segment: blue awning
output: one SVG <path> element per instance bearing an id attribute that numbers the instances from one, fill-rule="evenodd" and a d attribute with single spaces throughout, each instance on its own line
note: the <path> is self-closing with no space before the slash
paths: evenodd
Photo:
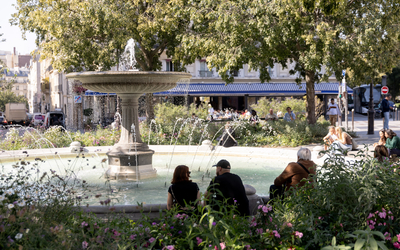
<path id="1" fill-rule="evenodd" d="M 86 90 L 88 91 L 85 91 L 85 96 L 106 96 L 110 95 L 108 96 L 113 96 L 117 94 L 113 93 L 109 93 L 95 92 L 90 90 Z"/>
<path id="2" fill-rule="evenodd" d="M 176 87 L 170 90 L 162 92 L 154 93 L 155 96 L 164 96 L 168 95 L 177 96 L 184 96 L 188 95 L 193 96 L 242 96 L 246 95 L 253 96 L 300 96 L 306 94 L 306 84 L 304 83 L 299 85 L 295 83 L 234 83 L 226 85 L 223 83 L 179 83 Z M 315 94 L 334 95 L 338 94 L 339 83 L 335 83 L 323 83 L 315 84 Z M 104 93 L 87 90 L 85 96 L 110 96 L 117 95 L 114 93 Z M 352 94 L 353 92 L 352 88 L 347 87 L 348 94 Z"/>
<path id="3" fill-rule="evenodd" d="M 154 93 L 154 95 L 159 96 L 169 95 L 178 96 L 190 95 L 191 96 L 242 96 L 246 95 L 253 96 L 279 96 L 306 95 L 306 84 L 304 83 L 299 85 L 295 83 L 234 83 L 226 85 L 223 83 L 195 83 L 185 84 L 181 83 L 171 90 L 163 92 Z M 315 94 L 338 95 L 339 83 L 320 83 L 315 85 Z M 353 92 L 352 88 L 347 87 L 348 94 L 352 94 Z"/>

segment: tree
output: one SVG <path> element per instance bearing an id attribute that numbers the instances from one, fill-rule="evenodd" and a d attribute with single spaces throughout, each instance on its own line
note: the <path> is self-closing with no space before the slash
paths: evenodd
<path id="1" fill-rule="evenodd" d="M 180 44 L 179 35 L 184 33 L 189 22 L 183 11 L 185 0 L 172 0 L 168 1 L 152 0 L 58 0 L 49 1 L 43 0 L 17 0 L 16 7 L 17 11 L 13 16 L 12 23 L 19 26 L 23 32 L 30 31 L 36 33 L 37 37 L 36 43 L 41 49 L 40 53 L 43 58 L 50 58 L 54 68 L 62 72 L 67 72 L 88 70 L 92 71 L 109 70 L 113 66 L 118 65 L 120 57 L 129 39 L 133 38 L 139 51 L 135 55 L 138 69 L 148 71 L 158 70 L 162 67 L 158 57 L 168 48 L 167 55 L 173 55 L 175 48 Z M 147 95 L 148 121 L 154 117 L 152 101 L 152 95 Z"/>
<path id="2" fill-rule="evenodd" d="M 394 68 L 393 68 L 391 72 L 392 73 L 387 74 L 387 85 L 389 88 L 390 92 L 393 96 L 395 99 L 400 93 L 400 67 L 398 66 Z"/>
<path id="3" fill-rule="evenodd" d="M 218 0 L 214 1 L 200 0 L 191 2 L 186 9 L 190 14 L 192 22 L 191 31 L 183 35 L 181 57 L 185 61 L 184 55 L 189 56 L 185 59 L 190 61 L 198 55 L 207 57 L 209 67 L 216 67 L 223 79 L 228 83 L 233 82 L 233 77 L 228 72 L 238 69 L 247 63 L 251 69 L 260 71 L 260 78 L 262 82 L 271 80 L 267 66 L 273 67 L 275 63 L 279 63 L 286 67 L 290 63 L 294 63 L 294 69 L 289 72 L 297 76 L 296 82 L 306 81 L 307 100 L 307 121 L 312 124 L 316 122 L 315 111 L 315 95 L 314 84 L 326 80 L 334 73 L 339 82 L 342 78 L 341 71 L 347 69 L 352 71 L 352 79 L 347 75 L 348 81 L 361 82 L 365 81 L 365 76 L 375 78 L 392 67 L 397 54 L 398 42 L 398 29 L 399 9 L 398 0 L 355 1 L 335 0 L 283 0 L 279 1 L 261 0 L 257 1 L 247 0 Z M 395 56 L 387 56 L 395 52 Z"/>

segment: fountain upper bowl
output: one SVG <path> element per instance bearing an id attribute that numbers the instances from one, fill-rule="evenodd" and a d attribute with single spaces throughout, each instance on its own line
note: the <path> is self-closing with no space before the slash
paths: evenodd
<path id="1" fill-rule="evenodd" d="M 84 85 L 82 86 L 93 91 L 107 93 L 136 93 L 140 94 L 145 93 L 150 93 L 166 91 L 177 86 L 177 81 L 188 80 L 193 76 L 189 73 L 177 72 L 149 71 L 101 71 L 97 72 L 91 71 L 85 72 L 69 73 L 66 77 L 70 79 L 79 80 Z"/>

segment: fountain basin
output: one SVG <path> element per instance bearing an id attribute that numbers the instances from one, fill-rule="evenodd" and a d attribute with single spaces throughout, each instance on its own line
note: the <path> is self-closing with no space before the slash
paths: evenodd
<path id="1" fill-rule="evenodd" d="M 188 166 L 192 172 L 191 179 L 199 185 L 201 193 L 205 191 L 211 179 L 215 174 L 215 168 L 210 167 L 221 159 L 227 159 L 232 164 L 232 173 L 238 174 L 242 179 L 244 184 L 249 184 L 255 187 L 257 194 L 261 196 L 268 195 L 269 187 L 277 176 L 281 173 L 288 163 L 297 160 L 297 149 L 262 148 L 244 147 L 234 147 L 228 148 L 218 147 L 214 150 L 202 150 L 196 146 L 171 146 L 151 145 L 150 148 L 156 152 L 153 162 L 154 166 L 157 170 L 156 174 L 157 178 L 137 181 L 119 181 L 113 180 L 109 181 L 110 187 L 105 186 L 104 174 L 108 168 L 106 153 L 110 151 L 112 147 L 86 147 L 88 152 L 78 158 L 68 148 L 33 150 L 27 150 L 27 154 L 22 151 L 7 151 L 0 154 L 0 164 L 4 166 L 5 173 L 12 168 L 11 164 L 5 164 L 21 160 L 32 161 L 36 158 L 41 158 L 46 162 L 41 165 L 41 171 L 57 170 L 64 175 L 63 168 L 72 167 L 78 170 L 76 174 L 79 179 L 86 180 L 92 188 L 89 199 L 83 202 L 98 206 L 99 200 L 103 200 L 109 195 L 114 198 L 113 203 L 123 205 L 142 203 L 150 204 L 165 203 L 168 189 L 174 169 L 177 165 L 183 164 Z M 313 152 L 313 159 L 318 164 L 323 163 L 323 158 L 317 160 Z M 93 197 L 97 194 L 102 194 L 102 198 L 97 199 Z"/>

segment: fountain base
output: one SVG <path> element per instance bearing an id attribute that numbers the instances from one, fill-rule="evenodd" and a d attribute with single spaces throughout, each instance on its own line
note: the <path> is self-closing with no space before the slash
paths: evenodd
<path id="1" fill-rule="evenodd" d="M 108 162 L 109 168 L 106 173 L 106 177 L 112 179 L 123 180 L 136 181 L 145 179 L 154 178 L 157 176 L 157 171 L 153 168 L 152 163 L 152 158 L 154 151 L 147 148 L 140 147 L 134 151 L 126 149 L 126 147 L 114 147 L 111 151 L 107 153 L 108 158 Z"/>

